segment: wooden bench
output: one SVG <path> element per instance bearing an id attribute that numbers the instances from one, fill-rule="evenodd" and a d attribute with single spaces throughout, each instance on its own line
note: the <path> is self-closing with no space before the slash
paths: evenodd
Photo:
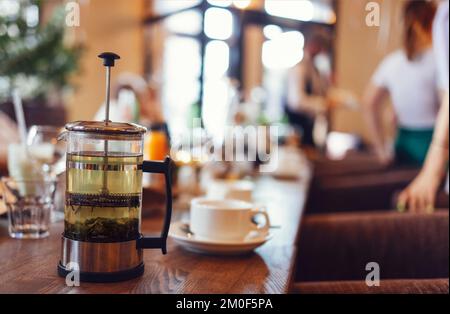
<path id="1" fill-rule="evenodd" d="M 371 291 L 377 293 L 436 292 L 443 291 L 448 293 L 449 261 L 449 210 L 442 210 L 431 214 L 402 214 L 395 212 L 387 212 L 320 214 L 307 216 L 303 219 L 299 236 L 296 275 L 292 292 L 315 292 L 363 293 Z M 365 280 L 367 274 L 366 265 L 370 262 L 377 262 L 380 268 L 381 288 L 368 289 Z"/>

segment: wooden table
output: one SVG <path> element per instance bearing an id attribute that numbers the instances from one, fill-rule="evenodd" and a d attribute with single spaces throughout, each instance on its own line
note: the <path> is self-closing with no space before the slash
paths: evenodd
<path id="1" fill-rule="evenodd" d="M 299 181 L 283 181 L 261 176 L 256 182 L 255 199 L 259 202 L 266 204 L 273 225 L 281 227 L 273 230 L 274 238 L 250 255 L 241 257 L 214 257 L 189 253 L 169 239 L 167 256 L 156 250 L 148 250 L 144 252 L 145 272 L 142 277 L 124 282 L 103 284 L 95 283 L 83 283 L 78 287 L 66 287 L 65 279 L 57 276 L 56 269 L 60 252 L 60 236 L 63 230 L 62 222 L 52 224 L 50 237 L 42 240 L 21 240 L 11 239 L 7 233 L 7 220 L 0 221 L 0 293 L 287 293 L 293 273 L 296 253 L 296 239 L 304 205 L 309 181 L 307 173 Z M 142 223 L 142 230 L 144 234 L 159 233 L 163 218 L 145 218 Z"/>

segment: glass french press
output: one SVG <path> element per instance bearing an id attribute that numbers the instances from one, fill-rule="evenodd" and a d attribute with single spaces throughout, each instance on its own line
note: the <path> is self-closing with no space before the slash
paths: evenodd
<path id="1" fill-rule="evenodd" d="M 99 57 L 103 59 L 103 63 L 106 68 L 106 116 L 104 121 L 80 121 L 67 124 L 63 137 L 67 142 L 66 173 L 66 194 L 64 232 L 62 238 L 61 260 L 58 266 L 58 275 L 65 276 L 75 270 L 80 270 L 80 281 L 107 282 L 125 280 L 142 275 L 144 270 L 143 249 L 158 248 L 166 255 L 166 243 L 172 211 L 171 170 L 171 159 L 167 156 L 164 161 L 143 161 L 143 138 L 147 128 L 135 124 L 113 122 L 109 120 L 110 70 L 119 56 L 112 53 L 102 53 Z M 166 213 L 161 237 L 146 237 L 140 233 L 142 189 L 142 172 L 163 174 L 165 178 L 166 194 Z"/>

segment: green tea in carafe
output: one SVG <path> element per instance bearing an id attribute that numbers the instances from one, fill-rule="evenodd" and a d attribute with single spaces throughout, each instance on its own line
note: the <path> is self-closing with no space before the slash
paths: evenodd
<path id="1" fill-rule="evenodd" d="M 61 239 L 61 257 L 57 267 L 58 275 L 64 278 L 72 277 L 75 265 L 79 281 L 96 282 L 114 282 L 136 278 L 144 273 L 143 249 L 159 249 L 163 254 L 167 254 L 167 240 L 172 212 L 171 161 L 169 156 L 162 161 L 143 160 L 143 138 L 148 129 L 137 124 L 111 121 L 109 113 L 110 97 L 111 69 L 120 56 L 111 52 L 104 52 L 99 55 L 106 69 L 106 85 L 105 116 L 103 121 L 77 121 L 66 124 L 64 132 L 58 138 L 66 141 L 66 194 L 64 234 Z M 142 189 L 142 172 L 164 174 L 166 193 L 166 212 L 160 236 L 145 236 L 140 233 Z"/>
<path id="2" fill-rule="evenodd" d="M 113 152 L 106 153 L 99 151 L 77 153 L 67 153 L 67 179 L 65 217 L 65 228 L 64 235 L 72 240 L 98 242 L 112 242 L 127 241 L 137 239 L 140 234 L 140 218 L 142 183 L 142 167 L 143 159 L 142 154 L 132 154 Z"/>

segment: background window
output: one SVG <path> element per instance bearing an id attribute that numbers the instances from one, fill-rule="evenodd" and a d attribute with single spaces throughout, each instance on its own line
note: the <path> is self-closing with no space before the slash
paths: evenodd
<path id="1" fill-rule="evenodd" d="M 209 38 L 216 39 L 225 40 L 231 37 L 233 30 L 233 17 L 229 10 L 218 8 L 209 8 L 205 14 L 205 33 Z"/>
<path id="2" fill-rule="evenodd" d="M 154 0 L 156 15 L 155 23 L 161 23 L 165 31 L 162 46 L 162 54 L 163 64 L 161 84 L 163 106 L 172 132 L 183 132 L 190 126 L 189 119 L 193 117 L 192 113 L 197 111 L 195 105 L 200 104 L 204 127 L 216 140 L 220 140 L 227 122 L 230 104 L 236 101 L 236 88 L 241 88 L 241 99 L 251 97 L 253 87 L 264 88 L 264 109 L 272 122 L 282 118 L 287 72 L 302 60 L 304 44 L 303 28 L 311 21 L 317 22 L 314 27 L 320 24 L 329 25 L 336 22 L 331 0 L 265 0 Z M 243 38 L 247 28 L 259 28 L 260 39 L 248 41 Z M 249 49 L 253 51 L 260 49 L 260 53 L 253 54 L 259 61 L 245 60 L 246 53 Z M 247 72 L 257 73 L 259 78 L 250 82 L 246 81 Z M 323 67 L 329 66 L 323 61 Z"/>
<path id="3" fill-rule="evenodd" d="M 163 77 L 162 88 L 162 101 L 164 105 L 164 112 L 166 117 L 168 117 L 169 126 L 172 132 L 178 134 L 184 131 L 188 123 L 188 118 L 192 105 L 198 101 L 198 97 L 200 86 L 199 78 L 201 65 L 200 62 L 200 49 L 198 41 L 190 38 L 186 38 L 178 36 L 171 36 L 166 39 L 164 47 Z"/>

